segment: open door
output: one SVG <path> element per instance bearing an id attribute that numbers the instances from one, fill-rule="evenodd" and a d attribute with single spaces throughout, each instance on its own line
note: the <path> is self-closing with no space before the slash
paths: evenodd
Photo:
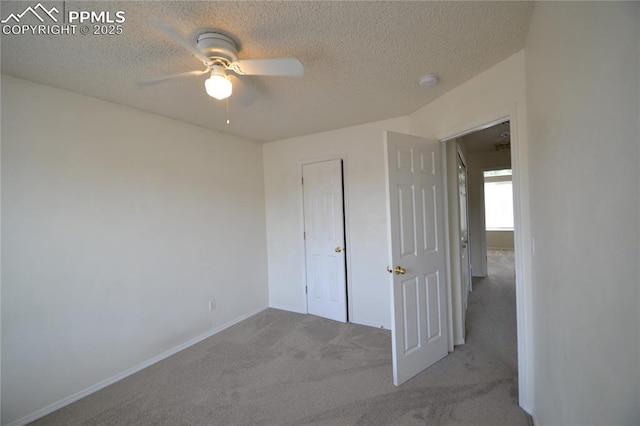
<path id="1" fill-rule="evenodd" d="M 458 150 L 457 161 L 459 202 L 458 205 L 460 224 L 460 254 L 462 305 L 463 305 L 462 314 L 463 319 L 462 322 L 464 325 L 465 321 L 469 294 L 472 290 L 471 252 L 470 248 L 468 196 L 467 186 L 468 176 L 466 163 L 460 150 Z"/>
<path id="2" fill-rule="evenodd" d="M 392 132 L 385 132 L 385 145 L 389 218 L 388 228 L 390 244 L 390 259 L 393 263 L 386 268 L 390 274 L 392 302 L 392 347 L 394 385 L 399 386 L 448 354 L 446 270 L 444 234 L 443 178 L 441 172 L 441 142 Z"/>

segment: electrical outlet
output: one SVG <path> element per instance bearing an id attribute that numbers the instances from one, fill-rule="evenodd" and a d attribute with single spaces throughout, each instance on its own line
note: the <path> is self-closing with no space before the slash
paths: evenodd
<path id="1" fill-rule="evenodd" d="M 215 310 L 216 308 L 216 303 L 215 299 L 210 299 L 208 305 L 208 309 L 210 312 Z"/>

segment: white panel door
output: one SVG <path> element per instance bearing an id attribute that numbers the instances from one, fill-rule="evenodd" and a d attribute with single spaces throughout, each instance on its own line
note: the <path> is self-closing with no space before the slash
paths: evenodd
<path id="1" fill-rule="evenodd" d="M 392 265 L 386 269 L 391 273 L 393 374 L 394 383 L 397 387 L 448 354 L 448 344 L 444 233 L 443 179 L 441 173 L 441 146 L 440 142 L 392 132 L 386 132 L 385 141 L 388 192 L 390 255 Z"/>
<path id="2" fill-rule="evenodd" d="M 459 152 L 457 157 L 458 177 L 459 203 L 460 235 L 460 246 L 461 290 L 463 307 L 462 312 L 462 324 L 465 324 L 466 312 L 468 305 L 468 297 L 469 293 L 472 289 L 472 277 L 470 251 L 470 244 L 468 210 L 467 187 L 467 168 Z"/>
<path id="3" fill-rule="evenodd" d="M 343 322 L 347 322 L 346 273 L 344 231 L 342 160 L 334 160 L 303 165 L 305 246 L 308 313 Z"/>

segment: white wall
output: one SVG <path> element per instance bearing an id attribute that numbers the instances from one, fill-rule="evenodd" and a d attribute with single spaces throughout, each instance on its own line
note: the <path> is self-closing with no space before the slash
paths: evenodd
<path id="1" fill-rule="evenodd" d="M 508 250 L 514 250 L 514 232 L 511 230 L 504 231 L 504 230 L 491 230 L 486 232 L 486 245 L 487 249 Z"/>
<path id="2" fill-rule="evenodd" d="M 639 295 L 639 166 L 639 50 L 640 2 L 548 3 L 536 4 L 526 45 L 526 72 L 529 121 L 532 232 L 535 238 L 533 294 L 536 386 L 535 413 L 538 424 L 640 424 L 640 336 Z"/>
<path id="3" fill-rule="evenodd" d="M 262 145 L 120 106 L 2 75 L 2 424 L 12 422 L 115 376 L 181 344 L 267 306 L 268 302 L 262 159 Z M 208 312 L 208 299 L 216 298 L 217 310 Z"/>
<path id="4" fill-rule="evenodd" d="M 348 282 L 351 321 L 355 323 L 390 328 L 390 298 L 389 276 L 385 269 L 388 264 L 387 218 L 383 142 L 383 131 L 389 130 L 407 133 L 408 123 L 407 118 L 389 120 L 264 144 L 264 159 L 270 306 L 306 314 L 305 275 L 301 173 L 302 163 L 337 158 L 344 158 L 346 207 Z"/>

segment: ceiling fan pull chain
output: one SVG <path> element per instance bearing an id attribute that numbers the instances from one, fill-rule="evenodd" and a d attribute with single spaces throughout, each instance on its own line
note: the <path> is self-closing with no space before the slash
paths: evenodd
<path id="1" fill-rule="evenodd" d="M 226 98 L 226 116 L 227 114 L 226 124 L 228 125 L 230 124 L 229 111 L 229 98 Z"/>

